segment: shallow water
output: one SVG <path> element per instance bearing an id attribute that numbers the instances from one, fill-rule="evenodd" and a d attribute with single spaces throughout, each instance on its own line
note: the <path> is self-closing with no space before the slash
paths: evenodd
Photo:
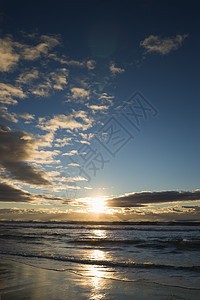
<path id="1" fill-rule="evenodd" d="M 89 224 L 77 223 L 73 224 L 67 223 L 12 222 L 0 222 L 0 254 L 7 258 L 45 269 L 61 271 L 67 270 L 76 274 L 96 278 L 107 278 L 116 279 L 124 281 L 132 281 L 155 282 L 155 283 L 188 288 L 199 289 L 200 275 L 200 224 L 189 225 L 185 224 L 150 224 L 144 225 L 143 223 L 127 225 L 123 224 L 114 225 L 105 223 L 100 225 L 95 223 Z"/>

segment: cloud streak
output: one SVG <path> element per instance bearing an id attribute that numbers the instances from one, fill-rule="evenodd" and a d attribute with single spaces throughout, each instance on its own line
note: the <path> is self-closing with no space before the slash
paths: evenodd
<path id="1" fill-rule="evenodd" d="M 191 201 L 195 201 L 200 200 L 200 190 L 199 190 L 191 192 L 187 191 L 177 192 L 179 191 L 172 191 L 150 192 L 146 192 L 134 193 L 121 196 L 107 200 L 107 206 L 110 207 L 141 207 L 152 204 L 158 204 L 176 202 Z"/>
<path id="2" fill-rule="evenodd" d="M 60 197 L 56 197 L 51 195 L 37 194 L 33 194 L 23 190 L 10 183 L 6 182 L 0 182 L 0 202 L 11 202 L 26 203 L 41 201 L 62 201 L 64 200 L 66 204 L 68 201 L 68 199 L 64 199 Z"/>

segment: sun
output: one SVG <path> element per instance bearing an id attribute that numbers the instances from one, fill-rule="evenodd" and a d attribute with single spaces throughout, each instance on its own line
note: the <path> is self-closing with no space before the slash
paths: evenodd
<path id="1" fill-rule="evenodd" d="M 97 213 L 104 213 L 105 211 L 106 206 L 105 205 L 105 199 L 104 199 L 100 197 L 95 197 L 91 199 L 91 207 L 92 205 L 91 211 Z"/>

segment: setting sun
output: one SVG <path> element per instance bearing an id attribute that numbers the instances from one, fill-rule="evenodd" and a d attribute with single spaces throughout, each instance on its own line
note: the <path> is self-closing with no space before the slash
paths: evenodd
<path id="1" fill-rule="evenodd" d="M 100 197 L 96 197 L 91 199 L 92 200 L 91 203 L 92 208 L 91 211 L 97 213 L 104 213 L 106 208 L 105 203 L 105 199 L 104 199 Z"/>

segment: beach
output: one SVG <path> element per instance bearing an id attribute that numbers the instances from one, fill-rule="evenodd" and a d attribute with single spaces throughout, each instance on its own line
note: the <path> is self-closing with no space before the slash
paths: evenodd
<path id="1" fill-rule="evenodd" d="M 104 278 L 86 277 L 78 275 L 68 271 L 58 271 L 42 269 L 14 261 L 3 259 L 0 263 L 0 286 L 1 300 L 19 300 L 23 299 L 26 300 L 65 299 L 75 300 L 82 299 L 135 299 L 149 300 L 158 299 L 178 299 L 191 300 L 199 299 L 200 295 L 200 291 L 195 290 L 161 285 L 151 283 L 135 282 L 131 282 L 119 280 L 113 280 Z"/>

